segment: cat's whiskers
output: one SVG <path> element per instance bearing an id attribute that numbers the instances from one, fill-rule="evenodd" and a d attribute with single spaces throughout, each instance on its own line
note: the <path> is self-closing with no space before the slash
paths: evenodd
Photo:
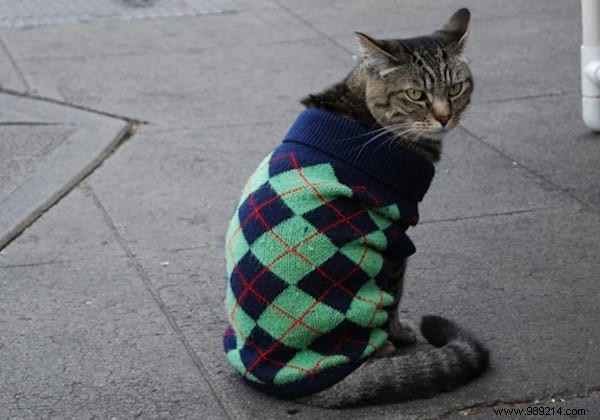
<path id="1" fill-rule="evenodd" d="M 414 126 L 415 125 L 411 123 L 407 123 L 401 126 L 391 126 L 392 129 L 391 133 L 398 139 L 404 139 L 412 141 L 418 140 L 419 136 L 423 134 L 422 130 L 420 130 Z"/>
<path id="2" fill-rule="evenodd" d="M 378 139 L 383 137 L 386 141 L 390 139 L 386 136 L 390 133 L 386 127 L 382 127 L 384 128 L 375 131 L 379 131 L 379 133 L 371 138 L 363 144 L 361 145 L 356 157 L 358 159 L 367 147 L 369 145 L 374 142 Z M 381 143 L 385 143 L 385 141 L 384 142 Z"/>
<path id="3" fill-rule="evenodd" d="M 387 135 L 381 143 L 373 150 L 373 154 L 382 147 L 387 144 L 392 151 L 392 146 L 401 144 L 408 140 L 411 141 L 417 140 L 421 134 L 419 130 L 415 129 L 414 125 L 408 121 L 403 123 L 399 123 L 383 127 L 382 132 L 372 138 L 362 146 L 357 158 L 363 152 L 367 145 L 381 137 Z"/>
<path id="4" fill-rule="evenodd" d="M 387 130 L 384 126 L 380 128 L 376 129 L 366 132 L 366 133 L 355 136 L 343 138 L 338 140 L 339 141 L 347 141 L 354 140 L 365 137 L 368 137 L 374 134 L 378 134 L 383 132 Z"/>
<path id="5" fill-rule="evenodd" d="M 396 124 L 394 125 L 381 127 L 367 132 L 367 133 L 360 135 L 352 137 L 341 139 L 342 141 L 356 139 L 362 137 L 368 137 L 366 136 L 376 135 L 373 137 L 369 137 L 369 141 L 373 140 L 375 138 L 379 138 L 379 137 L 388 133 L 391 133 L 391 129 L 406 123 L 402 123 L 400 124 Z"/>

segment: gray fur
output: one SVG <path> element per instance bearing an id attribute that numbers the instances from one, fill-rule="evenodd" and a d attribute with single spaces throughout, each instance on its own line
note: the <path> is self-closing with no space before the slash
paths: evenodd
<path id="1" fill-rule="evenodd" d="M 470 12 L 462 8 L 439 30 L 428 36 L 396 40 L 374 40 L 366 35 L 356 33 L 363 58 L 343 81 L 303 100 L 304 106 L 326 109 L 371 127 L 374 131 L 374 140 L 381 131 L 394 134 L 395 139 L 433 161 L 440 160 L 442 135 L 459 124 L 462 113 L 470 102 L 473 85 L 471 73 L 462 55 L 470 24 Z M 421 332 L 432 346 L 427 349 L 403 355 L 398 351 L 400 347 L 416 343 L 416 336 L 413 330 L 398 320 L 398 307 L 402 293 L 406 260 L 386 262 L 392 274 L 390 290 L 394 297 L 388 328 L 388 342 L 354 372 L 332 387 L 299 401 L 309 404 L 326 407 L 345 407 L 375 403 L 398 402 L 435 395 L 464 384 L 482 374 L 488 366 L 488 352 L 479 342 L 453 323 L 443 318 L 432 316 L 425 317 L 421 325 Z M 417 89 L 426 93 L 426 97 L 421 101 L 410 100 L 407 89 Z M 451 86 L 461 83 L 460 94 L 451 95 Z"/>
<path id="2" fill-rule="evenodd" d="M 360 62 L 344 80 L 317 94 L 310 95 L 302 101 L 305 106 L 326 109 L 362 123 L 376 130 L 380 129 L 393 134 L 397 140 L 433 161 L 439 160 L 441 152 L 441 138 L 451 129 L 459 124 L 462 113 L 470 102 L 473 85 L 472 75 L 462 54 L 469 29 L 470 15 L 467 9 L 462 9 L 455 13 L 445 26 L 431 35 L 407 39 L 376 40 L 357 32 L 357 39 L 363 56 Z M 427 93 L 423 101 L 412 101 L 407 95 L 408 89 L 416 89 Z M 462 84 L 460 94 L 453 96 L 449 95 L 449 88 L 456 84 Z"/>
<path id="3" fill-rule="evenodd" d="M 312 396 L 298 400 L 306 404 L 329 408 L 343 408 L 369 404 L 396 403 L 414 399 L 430 397 L 438 393 L 448 391 L 466 383 L 482 374 L 489 365 L 488 351 L 466 332 L 451 322 L 440 317 L 428 316 L 423 319 L 421 330 L 430 343 L 439 346 L 421 350 L 410 354 L 393 354 L 386 357 L 369 359 L 355 371 L 337 384 Z"/>

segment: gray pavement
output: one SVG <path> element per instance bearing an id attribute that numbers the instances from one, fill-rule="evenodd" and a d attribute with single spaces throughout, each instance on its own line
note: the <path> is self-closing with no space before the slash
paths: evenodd
<path id="1" fill-rule="evenodd" d="M 240 0 L 238 12 L 221 15 L 133 21 L 107 21 L 0 30 L 0 181 L 0 226 L 27 230 L 0 250 L 0 419 L 307 418 L 492 418 L 497 410 L 538 406 L 587 410 L 579 418 L 600 418 L 600 281 L 600 136 L 590 133 L 580 121 L 579 70 L 580 14 L 577 2 L 558 1 L 426 0 L 378 1 Z M 414 319 L 431 312 L 455 319 L 481 337 L 491 348 L 493 369 L 481 379 L 456 391 L 428 400 L 348 411 L 322 410 L 260 396 L 239 383 L 222 354 L 221 335 L 225 326 L 223 236 L 240 189 L 259 160 L 279 141 L 301 108 L 297 99 L 342 78 L 354 63 L 353 30 L 379 36 L 407 36 L 433 29 L 459 7 L 470 6 L 474 19 L 468 53 L 476 79 L 476 96 L 461 128 L 450 134 L 432 186 L 422 205 L 422 222 L 410 232 L 418 250 L 410 265 L 403 316 Z M 121 144 L 125 129 L 134 134 Z M 64 148 L 73 137 L 77 148 Z"/>
<path id="2" fill-rule="evenodd" d="M 4 247 L 49 208 L 69 192 L 98 166 L 136 127 L 134 123 L 79 110 L 47 101 L 5 94 L 0 97 L 0 249 Z"/>

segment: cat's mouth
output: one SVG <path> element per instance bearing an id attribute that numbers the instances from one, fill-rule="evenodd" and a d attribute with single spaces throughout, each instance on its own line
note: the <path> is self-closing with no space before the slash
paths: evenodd
<path id="1" fill-rule="evenodd" d="M 446 124 L 442 124 L 437 121 L 427 120 L 423 120 L 407 121 L 394 123 L 382 124 L 384 131 L 395 136 L 398 139 L 413 142 L 420 142 L 425 139 L 439 141 L 443 140 L 444 136 L 454 129 L 459 124 L 459 119 L 455 117 L 448 120 Z"/>
<path id="2" fill-rule="evenodd" d="M 409 130 L 404 129 L 402 130 L 393 130 L 394 133 L 400 137 L 410 141 L 419 141 L 423 139 L 439 140 L 441 141 L 445 135 L 455 127 L 455 125 L 449 125 L 437 127 L 424 127 L 415 125 Z"/>
<path id="3" fill-rule="evenodd" d="M 431 131 L 427 132 L 432 135 L 440 135 L 442 136 L 446 134 L 456 127 L 456 125 L 448 125 L 441 127 L 434 129 L 432 129 Z"/>
<path id="4" fill-rule="evenodd" d="M 453 119 L 449 121 L 445 124 L 437 123 L 433 124 L 428 124 L 423 127 L 414 127 L 418 130 L 421 131 L 422 135 L 431 137 L 434 136 L 443 136 L 452 130 L 458 125 L 458 121 Z"/>

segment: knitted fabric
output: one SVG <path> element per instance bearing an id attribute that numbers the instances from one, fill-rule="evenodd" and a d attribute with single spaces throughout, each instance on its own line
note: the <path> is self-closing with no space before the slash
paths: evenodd
<path id="1" fill-rule="evenodd" d="M 223 338 L 227 358 L 249 384 L 272 395 L 285 398 L 297 398 L 315 393 L 336 383 L 355 369 L 387 339 L 386 326 L 393 297 L 389 292 L 389 272 L 386 261 L 407 257 L 416 251 L 405 230 L 418 221 L 417 203 L 421 201 L 433 177 L 433 165 L 422 157 L 391 143 L 368 142 L 373 135 L 368 128 L 329 112 L 312 109 L 302 112 L 281 145 L 260 164 L 245 186 L 241 200 L 231 221 L 226 240 L 227 285 L 226 302 L 230 325 Z"/>

